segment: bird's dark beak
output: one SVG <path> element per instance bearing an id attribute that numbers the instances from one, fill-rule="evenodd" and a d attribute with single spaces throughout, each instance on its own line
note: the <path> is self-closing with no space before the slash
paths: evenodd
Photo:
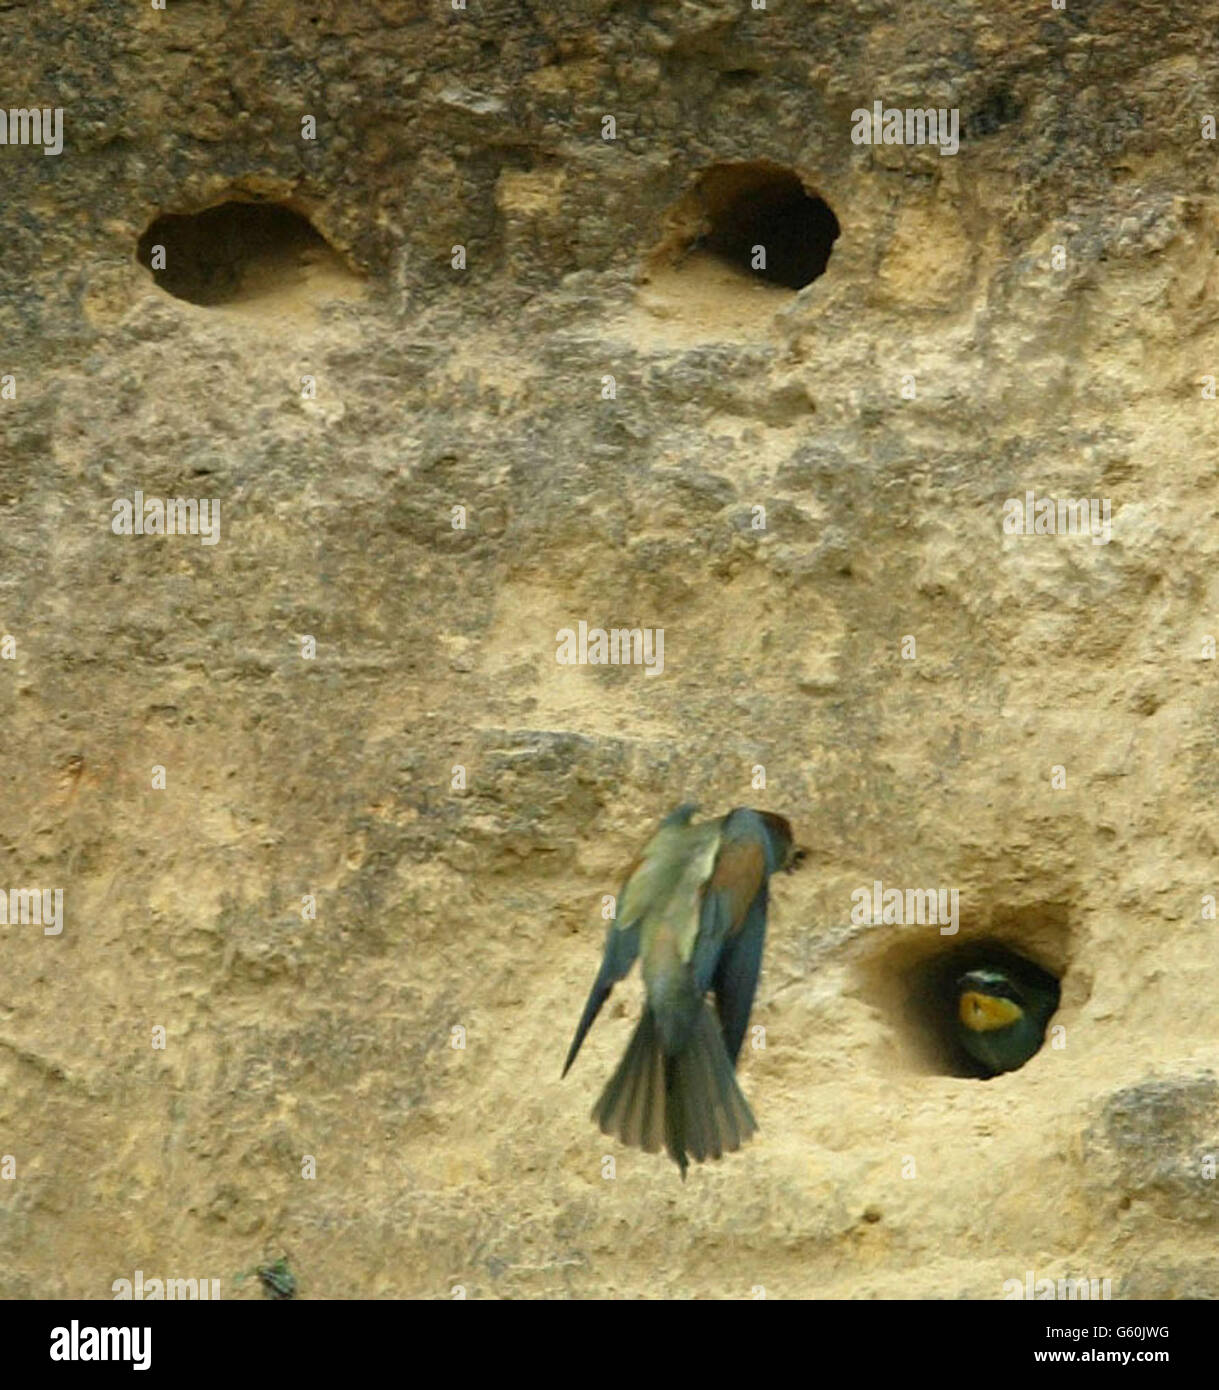
<path id="1" fill-rule="evenodd" d="M 799 868 L 808 855 L 808 851 L 803 848 L 796 848 L 792 852 L 784 869 L 785 873 L 793 873 Z"/>

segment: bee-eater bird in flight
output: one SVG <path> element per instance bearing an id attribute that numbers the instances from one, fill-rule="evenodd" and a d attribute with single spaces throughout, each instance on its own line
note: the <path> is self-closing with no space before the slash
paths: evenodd
<path id="1" fill-rule="evenodd" d="M 665 818 L 627 875 L 607 934 L 602 963 L 581 1017 L 562 1074 L 570 1068 L 584 1038 L 613 987 L 640 957 L 646 995 L 644 1011 L 624 1054 L 592 1112 L 603 1133 L 654 1154 L 663 1146 L 685 1175 L 689 1157 L 698 1162 L 733 1151 L 756 1130 L 756 1122 L 733 1073 L 747 1027 L 763 954 L 770 874 L 794 868 L 804 852 L 795 849 L 789 821 L 775 814 L 740 807 L 717 819 L 692 823 L 696 807 L 687 803 Z M 714 991 L 715 1013 L 705 998 Z"/>

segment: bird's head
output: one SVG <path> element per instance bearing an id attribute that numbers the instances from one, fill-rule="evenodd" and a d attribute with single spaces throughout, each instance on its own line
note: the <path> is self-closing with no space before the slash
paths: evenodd
<path id="1" fill-rule="evenodd" d="M 957 981 L 959 1019 L 964 1026 L 974 1032 L 987 1032 L 1006 1027 L 1020 1020 L 1024 1015 L 1024 1001 L 1020 991 L 1007 975 L 992 969 L 978 969 L 963 974 Z"/>
<path id="2" fill-rule="evenodd" d="M 781 871 L 790 872 L 794 871 L 806 855 L 806 851 L 795 847 L 791 825 L 786 818 L 774 813 L 760 812 L 759 814 L 766 828 L 769 843 L 768 872 L 773 873 Z"/>

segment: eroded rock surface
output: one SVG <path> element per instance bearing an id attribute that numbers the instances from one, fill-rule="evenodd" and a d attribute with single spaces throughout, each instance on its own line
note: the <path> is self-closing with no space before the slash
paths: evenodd
<path id="1" fill-rule="evenodd" d="M 0 147 L 5 179 L 0 455 L 0 888 L 63 889 L 63 932 L 0 926 L 0 1150 L 16 1164 L 0 1203 L 0 1294 L 107 1298 L 119 1277 L 220 1277 L 224 1297 L 260 1295 L 235 1275 L 287 1252 L 302 1296 L 666 1296 L 1001 1297 L 1006 1280 L 1110 1277 L 1116 1296 L 1217 1296 L 1215 935 L 1216 841 L 1217 425 L 1215 142 L 1201 138 L 1217 79 L 1213 6 L 1010 3 L 922 7 L 562 4 L 171 4 L 166 9 L 7 12 L 7 105 L 63 108 L 64 151 Z M 601 907 L 658 816 L 684 800 L 786 813 L 811 858 L 774 888 L 769 945 L 741 1080 L 761 1128 L 745 1151 L 679 1179 L 665 1159 L 616 1149 L 587 1118 L 639 1010 L 638 980 L 622 985 L 565 1082 L 558 1071 L 601 948 Z M 905 1006 L 903 981 L 948 944 L 991 937 L 1061 977 L 1058 1044 L 991 1082 L 937 1072 Z M 824 273 L 797 292 L 723 262 L 693 191 L 709 167 L 762 161 L 794 174 L 840 224 Z M 155 220 L 253 199 L 305 217 L 328 246 L 193 239 L 209 303 L 174 298 L 137 254 Z M 557 663 L 556 633 L 578 624 L 664 628 L 664 671 Z M 851 922 L 853 891 L 872 884 L 959 889 L 960 928 Z M 960 149 L 852 143 L 852 111 L 873 105 L 958 110 Z M 136 494 L 219 502 L 219 537 L 114 534 L 111 507 Z M 1027 495 L 1109 501 L 1109 537 L 1004 534 L 1004 502 Z"/>

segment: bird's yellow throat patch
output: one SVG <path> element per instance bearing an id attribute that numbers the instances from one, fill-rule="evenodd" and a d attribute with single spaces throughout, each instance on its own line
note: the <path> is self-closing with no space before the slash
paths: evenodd
<path id="1" fill-rule="evenodd" d="M 959 1013 L 961 1022 L 973 1031 L 989 1031 L 1004 1027 L 1023 1017 L 1021 1007 L 1013 1001 L 1006 998 L 969 991 L 960 994 Z"/>

